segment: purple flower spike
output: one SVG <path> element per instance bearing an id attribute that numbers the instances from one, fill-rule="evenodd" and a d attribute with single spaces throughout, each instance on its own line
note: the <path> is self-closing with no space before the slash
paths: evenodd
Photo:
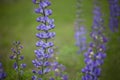
<path id="1" fill-rule="evenodd" d="M 52 3 L 48 0 L 41 0 L 38 2 L 37 3 L 39 3 L 39 8 L 37 8 L 33 11 L 35 11 L 35 13 L 42 15 L 40 16 L 36 19 L 37 22 L 41 22 L 40 23 L 37 27 L 36 29 L 39 31 L 41 31 L 37 33 L 36 36 L 39 40 L 36 43 L 36 47 L 38 47 L 38 49 L 34 51 L 35 55 L 36 55 L 36 59 L 32 60 L 32 62 L 36 69 L 32 71 L 34 73 L 34 77 L 33 75 L 32 80 L 43 80 L 43 76 L 45 79 L 46 80 L 55 80 L 55 78 L 51 76 L 48 76 L 50 72 L 54 71 L 54 74 L 56 70 L 57 72 L 58 70 L 59 74 L 58 78 L 59 76 L 61 79 L 62 74 L 62 70 L 63 71 L 65 70 L 65 66 L 64 68 L 62 64 L 61 66 L 55 65 L 53 66 L 54 61 L 53 60 L 55 56 L 54 51 L 54 43 L 49 39 L 53 39 L 55 37 L 56 33 L 55 32 L 51 32 L 49 31 L 55 28 L 54 21 L 55 20 L 48 17 L 51 15 L 52 15 L 52 10 L 47 8 L 49 7 L 48 6 L 52 5 L 50 4 Z M 61 70 L 59 73 L 58 68 Z M 36 2 L 35 0 L 34 3 L 36 3 Z M 42 77 L 37 76 L 39 75 Z M 54 66 L 54 70 L 53 68 Z"/>
<path id="2" fill-rule="evenodd" d="M 36 75 L 38 77 L 34 77 L 33 75 L 33 79 L 40 80 L 38 79 L 42 80 L 44 78 L 40 77 L 40 79 L 37 75 L 38 74 L 44 76 L 46 76 L 47 73 L 48 75 L 51 70 L 52 63 L 51 60 L 48 60 L 53 57 L 54 50 L 53 49 L 54 44 L 53 42 L 48 39 L 50 39 L 54 38 L 56 34 L 54 33 L 56 32 L 52 32 L 48 31 L 55 28 L 54 22 L 54 19 L 50 19 L 49 16 L 52 15 L 52 11 L 51 9 L 47 9 L 49 5 L 50 7 L 51 3 L 49 0 L 41 0 L 38 2 L 37 3 L 39 3 L 39 8 L 37 8 L 35 9 L 35 13 L 40 14 L 42 15 L 40 16 L 36 19 L 37 22 L 41 22 L 40 23 L 37 27 L 36 29 L 40 31 L 40 32 L 36 34 L 36 36 L 39 40 L 36 43 L 36 47 L 38 47 L 40 48 L 34 51 L 36 56 L 36 59 L 32 60 L 33 65 L 37 68 L 37 70 L 36 68 L 33 72 L 35 76 Z M 32 2 L 35 3 L 36 3 L 36 0 L 34 1 Z M 50 78 L 45 78 L 48 79 Z"/>
<path id="3" fill-rule="evenodd" d="M 26 64 L 22 64 L 21 62 L 24 58 L 24 56 L 21 56 L 21 51 L 23 48 L 23 47 L 20 42 L 21 41 L 16 41 L 13 43 L 13 47 L 12 50 L 13 54 L 9 56 L 11 57 L 9 57 L 10 59 L 15 61 L 13 65 L 14 71 L 15 69 L 17 76 L 18 74 L 18 79 L 21 80 L 21 77 L 23 75 L 22 73 L 23 72 L 23 68 L 27 67 L 26 66 Z M 22 74 L 22 75 L 21 75 L 19 74 Z"/>
<path id="4" fill-rule="evenodd" d="M 109 0 L 108 0 L 110 12 L 109 25 L 110 30 L 113 32 L 118 32 L 119 28 L 118 30 L 119 26 L 119 20 L 118 20 L 120 16 L 120 9 L 119 0 L 111 0 L 113 1 Z"/>
<path id="5" fill-rule="evenodd" d="M 81 71 L 83 71 L 81 72 L 85 74 L 82 76 L 82 80 L 98 80 L 100 75 L 101 75 L 101 68 L 99 68 L 103 65 L 105 57 L 106 57 L 106 52 L 105 54 L 106 48 L 106 44 L 108 41 L 104 34 L 105 27 L 104 29 L 103 22 L 104 22 L 102 18 L 101 9 L 95 2 L 95 7 L 93 13 L 94 14 L 93 19 L 92 32 L 90 33 L 90 37 L 91 37 L 93 41 L 89 44 L 89 46 L 88 50 L 84 55 L 85 58 L 84 61 L 86 65 Z"/>
<path id="6" fill-rule="evenodd" d="M 78 48 L 79 46 L 79 49 L 77 53 L 81 53 L 85 51 L 87 49 L 86 36 L 86 29 L 84 25 L 83 24 L 84 20 L 82 19 L 82 15 L 81 15 L 83 11 L 81 10 L 82 5 L 80 4 L 83 2 L 81 0 L 77 0 L 77 10 L 76 15 L 75 28 L 75 35 L 76 43 L 75 44 Z M 80 5 L 81 5 L 81 6 L 80 6 Z"/>

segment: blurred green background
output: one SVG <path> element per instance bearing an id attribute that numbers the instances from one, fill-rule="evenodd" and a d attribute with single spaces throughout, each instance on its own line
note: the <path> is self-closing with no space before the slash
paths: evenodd
<path id="1" fill-rule="evenodd" d="M 30 70 L 34 68 L 32 62 L 31 62 L 35 57 L 34 52 L 35 48 L 36 50 L 35 43 L 38 39 L 34 36 L 38 31 L 37 32 L 36 27 L 39 23 L 35 22 L 38 15 L 34 13 L 34 8 L 36 7 L 32 2 L 31 0 L 0 0 L 0 62 L 2 62 L 5 70 L 6 71 L 8 76 L 5 80 L 14 80 L 14 76 L 15 76 L 13 72 L 12 65 L 13 61 L 9 61 L 9 56 L 11 53 L 12 42 L 17 40 L 21 41 L 21 42 L 24 47 L 22 51 L 22 53 L 25 57 L 24 62 L 27 63 L 27 67 L 25 73 L 26 80 L 31 80 L 31 76 L 32 74 Z M 56 32 L 56 36 L 54 40 L 55 44 L 57 48 L 56 52 L 60 54 L 57 55 L 58 61 L 66 66 L 66 72 L 67 72 L 69 76 L 69 80 L 81 80 L 81 78 L 82 74 L 80 70 L 84 67 L 83 56 L 82 54 L 79 55 L 76 53 L 78 49 L 75 45 L 75 41 L 74 36 L 75 32 L 74 25 L 76 17 L 76 0 L 49 0 L 52 2 L 52 6 L 50 7 L 53 11 L 53 15 L 51 17 L 55 19 L 55 23 L 56 27 L 54 30 Z M 100 0 L 103 13 L 104 13 L 105 25 L 107 29 L 106 32 L 110 41 L 109 40 L 107 52 L 107 58 L 105 59 L 105 63 L 102 67 L 103 70 L 101 75 L 100 80 L 120 80 L 120 50 L 119 52 L 120 46 L 120 32 L 114 33 L 110 32 L 108 27 L 108 23 L 109 11 L 107 0 Z M 87 42 L 90 42 L 91 38 L 90 40 L 89 34 L 91 30 L 92 20 L 93 1 L 91 0 L 83 0 L 83 12 L 85 21 L 85 25 L 87 30 Z"/>

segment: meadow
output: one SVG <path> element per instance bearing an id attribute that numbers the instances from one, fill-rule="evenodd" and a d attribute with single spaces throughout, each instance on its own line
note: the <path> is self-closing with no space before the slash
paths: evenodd
<path id="1" fill-rule="evenodd" d="M 38 31 L 37 32 L 36 27 L 39 23 L 35 22 L 38 15 L 34 13 L 34 8 L 36 7 L 32 2 L 31 0 L 1 0 L 0 3 L 0 62 L 2 62 L 5 70 L 7 74 L 7 78 L 4 80 L 15 80 L 15 77 L 17 75 L 13 73 L 15 72 L 12 67 L 13 61 L 10 61 L 9 56 L 11 53 L 12 42 L 14 41 L 18 41 L 19 40 L 24 47 L 25 48 L 21 51 L 25 58 L 23 62 L 27 64 L 27 68 L 25 70 L 24 80 L 31 80 L 32 72 L 31 70 L 34 68 L 32 61 L 35 57 L 34 50 L 36 49 L 35 44 L 37 40 L 37 39 L 35 35 Z M 58 62 L 61 63 L 66 66 L 66 70 L 65 71 L 68 75 L 69 76 L 69 80 L 81 80 L 82 72 L 81 74 L 81 69 L 85 66 L 84 61 L 83 53 L 79 54 L 77 54 L 78 47 L 75 46 L 75 40 L 74 36 L 75 32 L 75 28 L 74 28 L 76 17 L 76 0 L 49 0 L 52 2 L 52 6 L 48 7 L 53 10 L 53 15 L 50 17 L 55 19 L 55 24 L 56 26 L 54 30 L 52 30 L 56 32 L 56 37 L 54 38 L 55 46 L 55 53 L 57 53 Z M 109 40 L 108 44 L 107 45 L 107 50 L 106 52 L 107 56 L 105 60 L 104 64 L 102 67 L 102 74 L 99 80 L 120 80 L 120 50 L 119 52 L 120 46 L 120 32 L 114 33 L 112 33 L 109 29 L 108 24 L 108 20 L 109 14 L 108 5 L 106 0 L 101 0 L 102 5 L 102 10 L 105 16 L 104 15 L 106 30 L 106 35 L 108 36 Z M 84 13 L 83 17 L 85 20 L 84 24 L 85 24 L 87 30 L 87 34 L 86 34 L 88 44 L 91 40 L 89 34 L 91 30 L 92 23 L 93 17 L 92 18 L 93 1 L 88 0 L 84 0 L 83 3 L 83 7 Z M 119 29 L 120 31 L 120 26 Z"/>

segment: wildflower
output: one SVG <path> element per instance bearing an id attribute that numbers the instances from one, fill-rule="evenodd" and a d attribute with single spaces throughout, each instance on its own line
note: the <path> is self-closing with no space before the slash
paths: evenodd
<path id="1" fill-rule="evenodd" d="M 16 41 L 12 44 L 15 46 L 11 49 L 12 51 L 12 55 L 10 55 L 10 59 L 12 60 L 16 60 L 15 61 L 13 65 L 13 67 L 17 74 L 19 80 L 21 80 L 22 74 L 23 74 L 23 70 L 26 66 L 26 64 L 22 63 L 21 62 L 22 59 L 23 61 L 24 57 L 25 56 L 21 55 L 21 49 L 23 49 L 23 46 L 21 46 L 20 41 Z"/>
<path id="2" fill-rule="evenodd" d="M 103 21 L 100 7 L 96 4 L 95 3 L 94 7 L 95 5 L 93 13 L 94 15 L 93 20 L 94 18 L 93 22 L 92 31 L 90 34 L 90 35 L 93 40 L 94 41 L 90 43 L 89 46 L 88 50 L 84 55 L 85 58 L 84 61 L 86 65 L 81 71 L 82 71 L 83 74 L 84 72 L 84 76 L 82 76 L 82 80 L 98 80 L 99 76 L 100 78 L 101 72 L 101 65 L 103 65 L 105 57 L 106 57 L 106 53 L 105 52 L 106 48 L 106 44 L 108 40 L 107 39 L 104 34 L 104 29 L 105 29 L 103 25 Z"/>
<path id="3" fill-rule="evenodd" d="M 111 31 L 113 32 L 117 32 L 118 31 L 119 23 L 118 17 L 120 16 L 120 9 L 119 0 L 108 0 L 110 12 L 109 25 Z"/>
<path id="4" fill-rule="evenodd" d="M 81 3 L 82 1 L 81 0 L 77 0 L 77 10 L 76 14 L 77 18 L 75 24 L 75 32 L 76 46 L 80 47 L 79 48 L 78 54 L 79 53 L 80 53 L 86 50 L 87 46 L 86 41 L 86 35 L 85 37 L 86 33 L 85 25 L 84 27 L 83 24 L 84 20 L 83 20 L 81 15 L 82 11 L 81 9 L 82 5 Z"/>
<path id="5" fill-rule="evenodd" d="M 7 76 L 3 69 L 2 64 L 0 61 L 0 80 L 4 80 L 6 77 Z"/>
<path id="6" fill-rule="evenodd" d="M 55 37 L 55 32 L 52 32 L 48 31 L 55 28 L 54 22 L 54 19 L 50 19 L 49 16 L 52 15 L 52 11 L 51 9 L 47 9 L 47 7 L 51 5 L 51 2 L 48 0 L 42 0 L 38 1 L 34 0 L 33 1 L 34 4 L 38 3 L 37 5 L 40 7 L 35 9 L 35 13 L 40 14 L 42 15 L 36 19 L 36 21 L 41 23 L 42 24 L 38 25 L 36 29 L 39 31 L 40 31 L 40 32 L 36 34 L 36 36 L 39 40 L 36 43 L 36 47 L 37 47 L 39 48 L 34 51 L 36 56 L 36 59 L 32 60 L 33 65 L 38 69 L 31 71 L 34 73 L 34 77 L 33 75 L 32 80 L 43 80 L 44 77 L 42 76 L 44 76 L 50 72 L 51 71 L 51 67 L 50 69 L 52 62 L 48 59 L 52 58 L 52 55 L 54 52 L 53 48 L 54 44 L 51 40 L 51 43 L 49 39 L 51 39 Z M 51 80 L 53 79 L 51 78 L 50 78 Z M 39 76 L 36 75 L 38 74 Z"/>
<path id="7" fill-rule="evenodd" d="M 66 74 L 64 74 L 64 72 L 66 68 L 64 65 L 57 62 L 55 58 L 52 64 L 51 62 L 51 67 L 52 65 L 51 70 L 54 74 L 54 76 L 52 78 L 51 76 L 49 80 L 57 80 L 55 79 L 64 80 L 68 80 L 68 75 Z"/>
<path id="8" fill-rule="evenodd" d="M 65 77 L 62 73 L 65 69 L 65 67 L 61 64 L 59 64 L 56 60 L 55 58 L 54 60 L 55 55 L 54 50 L 54 43 L 49 39 L 53 39 L 55 36 L 56 35 L 55 32 L 53 32 L 49 31 L 55 28 L 54 21 L 55 20 L 48 17 L 51 15 L 52 15 L 52 11 L 51 9 L 47 9 L 49 5 L 50 7 L 51 3 L 49 0 L 40 0 L 39 2 L 35 0 L 33 0 L 34 5 L 35 4 L 38 3 L 39 7 L 40 8 L 36 8 L 35 11 L 34 9 L 35 13 L 40 14 L 42 15 L 36 19 L 36 21 L 41 23 L 42 24 L 38 25 L 36 29 L 39 31 L 40 31 L 40 32 L 36 34 L 36 36 L 39 40 L 36 43 L 36 47 L 37 47 L 39 48 L 34 51 L 36 56 L 36 59 L 32 60 L 33 65 L 36 67 L 36 70 L 31 71 L 34 73 L 34 76 L 32 76 L 32 80 L 42 80 L 44 79 L 55 80 L 57 76 L 58 77 L 59 77 L 63 79 L 63 80 L 67 80 L 66 74 Z M 55 73 L 55 75 L 56 77 L 48 76 L 50 77 L 45 77 L 46 75 L 50 73 L 51 72 Z"/>

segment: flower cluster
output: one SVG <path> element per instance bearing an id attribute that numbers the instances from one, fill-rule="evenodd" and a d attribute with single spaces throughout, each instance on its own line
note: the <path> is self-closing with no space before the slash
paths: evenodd
<path id="1" fill-rule="evenodd" d="M 6 77 L 7 76 L 3 69 L 2 64 L 0 61 L 0 80 L 4 80 Z"/>
<path id="2" fill-rule="evenodd" d="M 36 1 L 38 0 L 32 0 L 34 4 L 38 5 L 39 7 L 34 10 L 35 12 L 36 13 L 42 15 L 35 20 L 38 22 L 40 22 L 40 25 L 37 26 L 37 30 L 40 31 L 40 32 L 36 34 L 36 36 L 39 40 L 36 43 L 36 47 L 37 47 L 39 48 L 34 51 L 36 56 L 36 59 L 32 60 L 33 65 L 37 68 L 32 71 L 34 74 L 34 76 L 32 76 L 32 80 L 46 80 L 48 79 L 53 80 L 55 79 L 48 77 L 50 78 L 44 77 L 52 70 L 51 68 L 52 64 L 51 66 L 52 62 L 49 60 L 53 57 L 54 49 L 53 50 L 54 43 L 51 41 L 49 40 L 55 37 L 55 32 L 50 32 L 49 30 L 53 29 L 54 27 L 55 29 L 54 21 L 55 20 L 48 17 L 52 14 L 52 10 L 51 9 L 47 9 L 47 7 L 51 5 L 51 2 L 48 0 L 42 0 Z"/>
<path id="3" fill-rule="evenodd" d="M 82 18 L 82 13 L 81 15 L 82 11 L 81 9 L 82 7 L 82 3 L 81 5 L 82 1 L 83 0 L 77 0 L 77 9 L 76 16 L 77 18 L 75 24 L 75 32 L 76 46 L 80 47 L 79 48 L 79 49 L 78 53 L 82 53 L 81 52 L 86 50 L 87 46 L 86 41 L 86 30 L 84 25 L 83 24 L 84 20 Z"/>
<path id="4" fill-rule="evenodd" d="M 57 77 L 57 79 L 64 80 L 68 80 L 68 75 L 63 73 L 65 71 L 66 67 L 62 64 L 59 63 L 55 61 L 51 64 L 52 66 L 52 70 L 54 73 L 54 78 L 51 80 L 56 80 Z M 55 78 L 55 77 L 56 77 L 56 78 Z"/>
<path id="5" fill-rule="evenodd" d="M 15 46 L 11 49 L 12 51 L 12 55 L 10 55 L 10 59 L 12 60 L 16 60 L 15 61 L 13 65 L 13 67 L 17 73 L 18 77 L 19 80 L 21 80 L 21 77 L 23 73 L 23 69 L 27 66 L 26 65 L 25 63 L 21 63 L 21 60 L 25 59 L 24 58 L 23 54 L 22 56 L 21 53 L 21 49 L 23 49 L 23 46 L 21 46 L 20 41 L 16 41 L 12 44 Z"/>
<path id="6" fill-rule="evenodd" d="M 78 53 L 82 53 L 81 52 L 86 50 L 87 46 L 86 39 L 85 33 L 86 35 L 85 27 L 83 26 L 79 27 L 78 26 L 78 30 L 76 27 L 75 40 L 76 38 L 76 46 L 80 47 L 79 48 L 79 49 Z"/>
<path id="7" fill-rule="evenodd" d="M 109 25 L 111 31 L 114 32 L 118 31 L 119 23 L 119 19 L 118 18 L 120 15 L 120 9 L 119 0 L 108 0 L 110 12 Z"/>
<path id="8" fill-rule="evenodd" d="M 86 65 L 82 70 L 82 71 L 84 74 L 84 76 L 82 76 L 82 80 L 98 80 L 98 79 L 101 74 L 101 68 L 100 68 L 103 63 L 104 63 L 104 59 L 106 56 L 105 52 L 106 48 L 106 45 L 107 39 L 104 34 L 104 28 L 105 30 L 103 23 L 102 15 L 100 10 L 101 10 L 99 6 L 95 5 L 93 13 L 94 14 L 94 18 L 93 22 L 92 31 L 90 35 L 93 40 L 94 41 L 89 44 L 89 48 L 88 50 L 84 55 L 85 58 L 84 61 Z"/>

